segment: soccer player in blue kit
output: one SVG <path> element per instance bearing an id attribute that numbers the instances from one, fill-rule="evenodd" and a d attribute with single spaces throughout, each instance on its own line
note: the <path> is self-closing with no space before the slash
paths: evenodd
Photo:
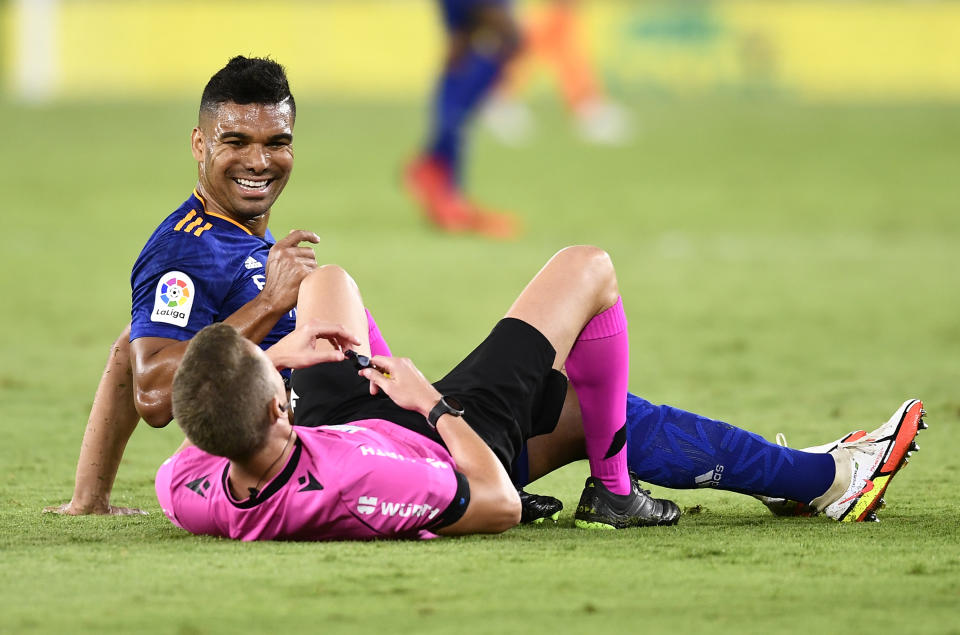
<path id="1" fill-rule="evenodd" d="M 315 233 L 297 230 L 276 243 L 267 226 L 272 206 L 287 183 L 293 166 L 293 128 L 297 109 L 282 66 L 269 60 L 236 57 L 211 78 L 203 93 L 198 120 L 191 137 L 191 149 L 198 166 L 198 183 L 192 195 L 157 227 L 140 254 L 131 274 L 133 301 L 131 325 L 115 343 L 97 393 L 84 436 L 72 501 L 49 510 L 69 514 L 102 513 L 139 513 L 134 509 L 110 506 L 109 496 L 123 450 L 140 416 L 152 426 L 165 426 L 171 419 L 170 388 L 173 374 L 190 338 L 207 324 L 222 321 L 234 325 L 244 336 L 266 348 L 295 327 L 295 302 L 301 279 L 317 267 L 313 250 L 298 244 L 319 241 Z"/>
<path id="2" fill-rule="evenodd" d="M 190 140 L 199 175 L 196 191 L 151 235 L 132 272 L 133 305 L 131 325 L 114 344 L 85 431 L 72 501 L 47 510 L 67 514 L 128 514 L 141 510 L 110 506 L 109 498 L 123 450 L 140 417 L 153 426 L 165 426 L 171 419 L 170 384 L 190 338 L 205 325 L 220 321 L 230 324 L 248 339 L 265 347 L 293 329 L 295 303 L 301 280 L 317 267 L 312 249 L 298 244 L 319 241 L 312 232 L 295 231 L 275 243 L 267 228 L 271 207 L 285 186 L 292 168 L 295 107 L 282 67 L 270 60 L 236 57 L 212 77 L 204 91 L 197 125 Z M 583 439 L 578 397 L 569 390 L 556 431 L 530 439 L 527 457 L 515 466 L 514 477 L 519 486 L 585 455 L 585 443 L 603 444 L 608 458 L 625 452 L 630 468 L 649 483 L 678 488 L 708 486 L 767 497 L 773 511 L 790 513 L 823 511 L 837 520 L 871 520 L 891 477 L 903 466 L 921 422 L 921 402 L 907 400 L 889 421 L 871 434 L 858 432 L 808 452 L 782 447 L 734 426 L 667 406 L 656 406 L 632 394 L 620 407 L 625 424 L 603 439 Z M 618 503 L 626 493 L 598 488 L 582 507 L 590 507 L 615 525 Z M 559 507 L 547 497 L 526 496 L 527 520 L 553 515 Z M 368 312 L 368 327 L 373 355 L 391 354 Z M 623 337 L 614 323 L 597 330 L 595 345 L 587 338 L 582 346 L 601 346 L 608 337 Z"/>
<path id="3" fill-rule="evenodd" d="M 463 159 L 466 131 L 471 119 L 500 76 L 504 67 L 520 48 L 520 30 L 513 16 L 512 0 L 437 0 L 446 33 L 445 57 L 432 100 L 431 126 L 428 138 L 421 152 L 405 169 L 405 182 L 408 190 L 422 208 L 427 219 L 436 227 L 447 232 L 473 232 L 499 239 L 516 237 L 518 231 L 517 222 L 510 215 L 483 209 L 463 193 Z"/>

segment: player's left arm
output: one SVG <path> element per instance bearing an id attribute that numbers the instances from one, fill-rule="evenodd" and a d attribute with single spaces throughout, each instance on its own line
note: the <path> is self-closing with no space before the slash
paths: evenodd
<path id="1" fill-rule="evenodd" d="M 310 248 L 298 246 L 300 242 L 319 242 L 315 233 L 298 230 L 292 232 L 271 247 L 265 269 L 265 286 L 257 296 L 222 321 L 236 328 L 244 337 L 258 344 L 274 327 L 281 316 L 295 306 L 300 281 L 317 266 L 313 252 Z M 131 363 L 133 371 L 135 404 L 139 415 L 152 427 L 164 427 L 172 418 L 171 388 L 174 374 L 190 341 L 165 337 L 141 336 L 131 340 Z M 155 282 L 152 278 L 149 283 L 142 282 L 146 294 Z M 194 333 L 205 324 L 201 321 L 195 328 Z"/>
<path id="2" fill-rule="evenodd" d="M 186 350 L 190 340 L 181 341 L 176 339 L 157 337 L 140 337 L 131 342 L 130 350 L 136 411 L 151 427 L 165 427 L 172 419 L 171 387 L 174 375 Z"/>

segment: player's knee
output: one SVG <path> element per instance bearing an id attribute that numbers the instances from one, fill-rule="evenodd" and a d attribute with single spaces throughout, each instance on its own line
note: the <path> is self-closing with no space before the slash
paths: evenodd
<path id="1" fill-rule="evenodd" d="M 514 22 L 510 22 L 502 27 L 499 32 L 500 42 L 500 57 L 505 61 L 509 60 L 517 55 L 521 48 L 523 43 L 523 36 L 520 30 Z"/>
<path id="2" fill-rule="evenodd" d="M 502 8 L 498 7 L 482 11 L 475 15 L 473 24 L 469 30 L 469 42 L 472 49 L 488 57 L 494 57 L 505 62 L 515 55 L 520 49 L 522 38 L 521 31 L 509 12 Z"/>

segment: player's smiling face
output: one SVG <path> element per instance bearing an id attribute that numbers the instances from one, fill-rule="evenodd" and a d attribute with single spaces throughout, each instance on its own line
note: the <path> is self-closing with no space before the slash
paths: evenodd
<path id="1" fill-rule="evenodd" d="M 220 104 L 215 113 L 202 112 L 199 125 L 192 133 L 192 151 L 199 164 L 199 189 L 206 199 L 207 209 L 230 217 L 258 233 L 266 229 L 266 214 L 287 183 L 293 164 L 293 112 L 288 102 L 269 105 L 228 103 Z"/>

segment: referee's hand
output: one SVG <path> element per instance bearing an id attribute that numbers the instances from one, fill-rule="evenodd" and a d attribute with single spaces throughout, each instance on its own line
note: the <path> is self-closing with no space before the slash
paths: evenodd
<path id="1" fill-rule="evenodd" d="M 380 389 L 391 398 L 400 407 L 417 412 L 426 417 L 442 396 L 416 367 L 409 358 L 398 358 L 378 355 L 370 358 L 373 366 L 360 370 L 359 374 L 370 381 L 370 394 L 375 395 Z"/>
<path id="2" fill-rule="evenodd" d="M 267 349 L 266 354 L 278 370 L 288 368 L 303 368 L 320 363 L 341 361 L 345 358 L 342 349 L 361 344 L 359 339 L 351 333 L 342 325 L 314 318 L 297 325 L 295 329 Z M 329 346 L 324 344 L 322 340 L 329 342 Z"/>

